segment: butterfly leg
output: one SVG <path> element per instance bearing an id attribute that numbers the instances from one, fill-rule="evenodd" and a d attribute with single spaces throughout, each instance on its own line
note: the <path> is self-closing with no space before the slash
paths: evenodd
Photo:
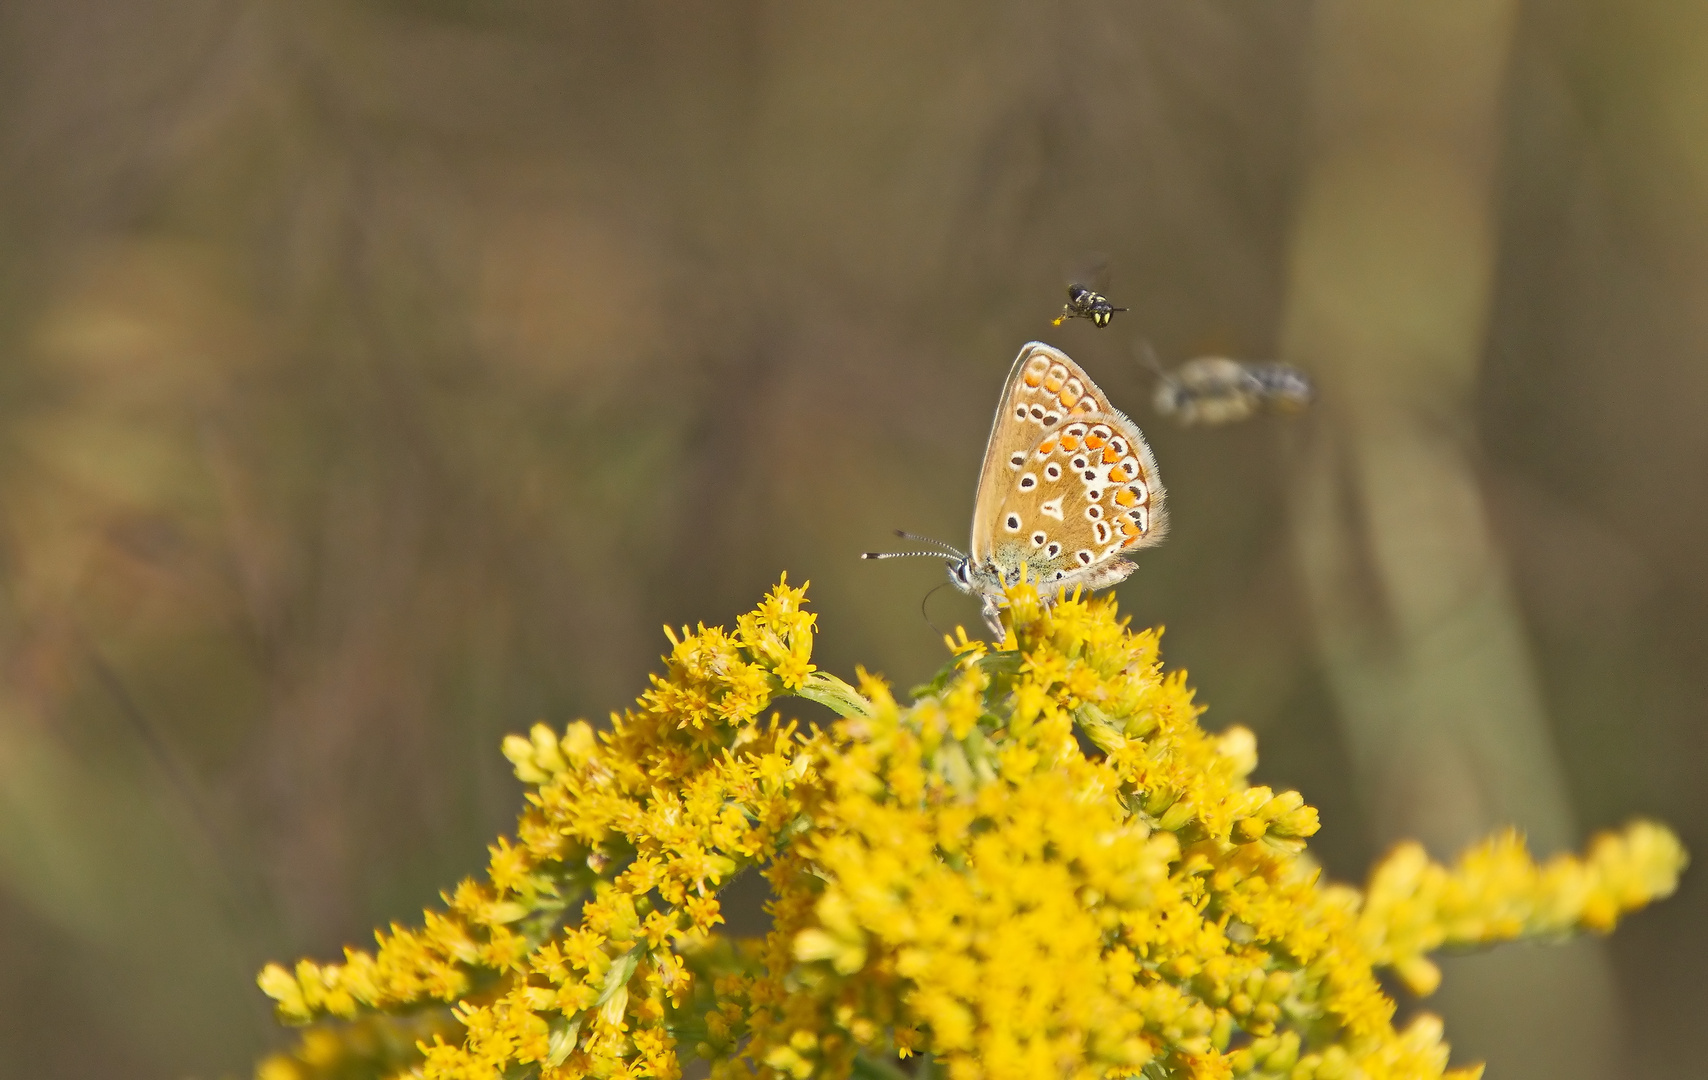
<path id="1" fill-rule="evenodd" d="M 993 597 L 986 597 L 983 604 L 982 615 L 995 640 L 999 642 L 1005 638 L 1007 632 L 1001 621 L 999 609 Z"/>

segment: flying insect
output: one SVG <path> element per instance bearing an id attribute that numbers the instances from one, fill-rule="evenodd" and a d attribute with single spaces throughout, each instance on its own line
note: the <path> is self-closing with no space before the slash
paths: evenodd
<path id="1" fill-rule="evenodd" d="M 1170 372 L 1162 367 L 1148 341 L 1140 348 L 1145 364 L 1159 376 L 1152 403 L 1156 411 L 1183 426 L 1228 424 L 1245 420 L 1261 412 L 1296 413 L 1306 409 L 1315 397 L 1314 386 L 1308 376 L 1294 367 L 1278 363 L 1249 363 L 1218 356 L 1205 356 L 1188 360 Z"/>
<path id="2" fill-rule="evenodd" d="M 1071 318 L 1086 318 L 1099 328 L 1108 326 L 1114 312 L 1126 312 L 1128 308 L 1115 306 L 1102 294 L 1083 284 L 1071 283 L 1067 287 L 1068 299 L 1061 313 L 1052 320 L 1052 326 L 1059 326 Z"/>

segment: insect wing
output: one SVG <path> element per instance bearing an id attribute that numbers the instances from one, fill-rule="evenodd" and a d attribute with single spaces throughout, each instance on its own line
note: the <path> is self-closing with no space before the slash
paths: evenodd
<path id="1" fill-rule="evenodd" d="M 1005 543 L 1017 534 L 1006 527 L 1008 499 L 1037 496 L 1037 502 L 1048 501 L 1041 488 L 1049 480 L 1041 470 L 1045 464 L 1038 451 L 1054 456 L 1062 443 L 1052 443 L 1051 432 L 1097 415 L 1114 430 L 1118 423 L 1127 449 L 1143 448 L 1143 455 L 1134 452 L 1147 475 L 1155 475 L 1157 465 L 1136 426 L 1113 408 L 1095 382 L 1065 353 L 1042 342 L 1027 342 L 1009 371 L 984 453 L 984 466 L 979 474 L 979 491 L 972 518 L 972 559 L 980 564 L 990 560 L 998 537 Z M 1033 487 L 1019 487 L 1027 472 L 1033 472 Z M 1098 461 L 1097 468 L 1106 468 L 1115 461 Z M 1069 457 L 1056 462 L 1065 471 Z M 1028 541 L 1035 530 L 1026 530 Z"/>
<path id="2" fill-rule="evenodd" d="M 1087 289 L 1094 293 L 1103 293 L 1107 291 L 1110 283 L 1110 263 L 1107 254 L 1100 252 L 1087 252 L 1070 263 L 1064 270 L 1064 284 L 1070 287 L 1077 286 Z"/>
<path id="3" fill-rule="evenodd" d="M 1166 530 L 1164 494 L 1150 450 L 1136 426 L 1117 411 L 1076 418 L 1045 434 L 1019 464 L 1008 463 L 987 504 L 993 519 L 991 558 L 1005 572 L 1025 563 L 1031 576 L 1046 586 L 1102 588 L 1125 577 L 1134 567 L 1121 556 L 1159 542 Z"/>

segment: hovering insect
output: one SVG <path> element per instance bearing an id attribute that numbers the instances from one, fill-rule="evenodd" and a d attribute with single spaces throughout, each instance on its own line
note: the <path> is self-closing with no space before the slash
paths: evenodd
<path id="1" fill-rule="evenodd" d="M 1110 275 L 1108 254 L 1096 251 L 1082 252 L 1077 259 L 1064 267 L 1063 279 L 1066 283 L 1068 301 L 1052 322 L 1052 326 L 1059 326 L 1069 319 L 1082 317 L 1100 328 L 1108 326 L 1115 312 L 1125 312 L 1127 308 L 1114 306 L 1104 294 L 1108 287 Z"/>
<path id="2" fill-rule="evenodd" d="M 1303 372 L 1281 363 L 1247 363 L 1213 355 L 1189 360 L 1170 372 L 1162 368 L 1148 342 L 1140 349 L 1146 364 L 1159 378 L 1152 404 L 1158 413 L 1172 418 L 1182 426 L 1227 424 L 1242 421 L 1262 412 L 1295 413 L 1304 410 L 1314 398 L 1314 385 Z"/>
<path id="3" fill-rule="evenodd" d="M 1061 313 L 1052 320 L 1052 326 L 1060 326 L 1069 318 L 1086 318 L 1099 328 L 1109 326 L 1113 313 L 1129 311 L 1127 307 L 1116 307 L 1102 294 L 1083 284 L 1071 283 L 1067 286 L 1068 300 Z"/>

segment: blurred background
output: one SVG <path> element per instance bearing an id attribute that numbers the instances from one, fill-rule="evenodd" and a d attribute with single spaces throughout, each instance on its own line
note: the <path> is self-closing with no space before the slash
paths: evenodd
<path id="1" fill-rule="evenodd" d="M 1318 849 L 1332 875 L 1351 880 L 1401 836 L 1421 836 L 1439 857 L 1506 821 L 1547 853 L 1652 814 L 1708 853 L 1708 7 L 1656 0 L 574 3 L 567 0 L 14 0 L 0 7 L 0 1077 L 227 1077 L 286 1037 L 253 986 L 265 960 L 336 955 L 461 877 L 519 807 L 499 738 L 625 706 L 664 650 L 661 623 L 728 623 L 786 569 L 821 613 L 817 662 L 850 677 L 858 662 L 906 688 L 944 655 L 920 599 L 944 578 L 930 561 L 860 564 L 901 526 L 962 545 L 1001 379 L 1022 342 L 1040 336 L 1072 353 L 1153 438 L 1175 531 L 1118 590 L 1138 625 L 1166 623 L 1165 656 L 1190 669 L 1211 725 L 1257 730 L 1261 783 L 1296 787 L 1323 810 Z M 1430 1009 L 1444 1013 L 1458 1060 L 1489 1059 L 1492 1077 L 1662 1077 L 1688 1075 L 1708 1056 L 1708 890 L 1691 874 L 1680 893 L 1602 942 L 1454 960 Z M 1321 390 L 1312 412 L 1221 428 L 1173 428 L 1148 408 L 1152 377 L 1134 359 L 1146 335 L 1169 363 L 1208 351 L 1298 364 Z M 1108 256 L 1108 292 L 1133 311 L 1052 329 L 1066 268 L 1096 249 Z M 950 589 L 924 603 L 937 625 L 977 627 L 976 606 Z"/>

